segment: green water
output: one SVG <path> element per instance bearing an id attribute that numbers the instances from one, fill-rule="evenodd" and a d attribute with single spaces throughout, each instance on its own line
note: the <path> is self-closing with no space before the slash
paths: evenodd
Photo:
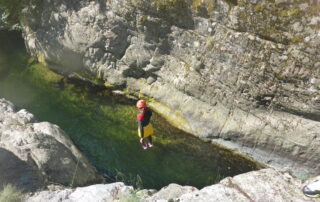
<path id="1" fill-rule="evenodd" d="M 154 140 L 155 146 L 147 150 L 143 150 L 138 141 L 135 118 L 137 112 L 134 106 L 134 102 L 117 96 L 112 96 L 108 90 L 87 85 L 76 84 L 50 72 L 30 59 L 24 48 L 23 42 L 17 33 L 10 33 L 0 32 L 0 96 L 12 101 L 18 109 L 24 108 L 33 113 L 38 121 L 47 121 L 59 125 L 69 135 L 76 145 L 88 158 L 100 173 L 106 173 L 111 181 L 123 181 L 133 186 L 158 189 L 171 183 L 177 183 L 183 185 L 191 185 L 200 188 L 214 183 L 226 176 L 231 176 L 260 168 L 256 164 L 232 153 L 227 150 L 217 148 L 211 144 L 202 142 L 197 138 L 172 127 L 162 118 L 154 113 L 152 120 L 155 129 Z"/>

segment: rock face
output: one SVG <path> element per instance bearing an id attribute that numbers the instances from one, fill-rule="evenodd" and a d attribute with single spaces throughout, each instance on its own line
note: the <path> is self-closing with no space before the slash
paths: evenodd
<path id="1" fill-rule="evenodd" d="M 232 178 L 225 178 L 218 184 L 212 185 L 199 190 L 193 187 L 186 186 L 182 186 L 175 184 L 171 184 L 163 188 L 159 191 L 151 190 L 142 190 L 134 193 L 132 187 L 126 186 L 122 183 L 102 184 L 81 188 L 39 192 L 25 199 L 26 202 L 48 201 L 52 202 L 63 201 L 75 202 L 102 201 L 141 201 L 150 202 L 163 201 L 161 202 L 170 201 L 178 202 L 187 201 L 193 202 L 202 201 L 220 201 L 226 202 L 241 201 L 245 202 L 250 201 L 273 201 L 282 202 L 293 201 L 298 202 L 313 201 L 317 201 L 317 199 L 306 198 L 301 191 L 302 185 L 301 181 L 294 178 L 288 174 L 284 174 L 271 169 L 263 169 L 265 170 L 255 171 L 239 175 Z"/>
<path id="2" fill-rule="evenodd" d="M 52 191 L 44 191 L 36 193 L 32 196 L 25 199 L 24 202 L 38 202 L 45 201 L 56 202 L 60 201 L 79 202 L 88 202 L 92 201 L 99 202 L 107 201 L 108 202 L 115 201 L 119 201 L 120 198 L 126 195 L 129 196 L 131 191 L 133 190 L 132 187 L 125 186 L 123 183 L 119 182 L 119 183 L 91 185 L 92 186 L 78 188 L 74 189 L 68 189 Z"/>
<path id="3" fill-rule="evenodd" d="M 320 1 L 244 0 L 179 0 L 175 1 L 155 0 L 97 0 L 89 1 L 45 0 L 37 6 L 37 12 L 25 9 L 25 17 L 22 23 L 24 36 L 28 50 L 51 68 L 66 75 L 76 74 L 93 80 L 100 79 L 108 86 L 112 85 L 119 88 L 127 87 L 127 92 L 152 98 L 150 104 L 152 108 L 162 114 L 176 126 L 203 139 L 219 143 L 238 150 L 251 156 L 257 160 L 279 169 L 290 170 L 296 175 L 302 177 L 317 174 L 320 169 L 320 94 L 320 64 L 319 57 L 320 35 L 319 31 L 320 19 Z"/>
<path id="4" fill-rule="evenodd" d="M 26 191 L 32 191 L 47 183 L 57 183 L 65 185 L 82 186 L 91 183 L 102 182 L 94 167 L 92 167 L 86 158 L 82 155 L 63 131 L 58 126 L 46 122 L 36 123 L 32 114 L 23 109 L 16 112 L 12 103 L 0 98 L 0 177 L 0 187 L 6 184 L 10 183 Z"/>

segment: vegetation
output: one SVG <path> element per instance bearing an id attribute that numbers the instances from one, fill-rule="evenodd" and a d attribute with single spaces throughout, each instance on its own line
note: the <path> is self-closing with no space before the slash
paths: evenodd
<path id="1" fill-rule="evenodd" d="M 22 192 L 15 187 L 10 184 L 6 185 L 5 185 L 3 189 L 0 193 L 0 202 L 20 202 L 22 198 Z"/>
<path id="2" fill-rule="evenodd" d="M 140 198 L 137 194 L 137 190 L 131 190 L 130 194 L 128 194 L 120 196 L 120 202 L 141 202 L 142 200 Z"/>
<path id="3" fill-rule="evenodd" d="M 29 5 L 37 5 L 43 0 L 0 0 L 0 26 L 3 25 L 11 27 L 17 27 L 17 26 L 22 18 L 23 16 L 23 10 L 27 8 L 30 8 Z"/>
<path id="4" fill-rule="evenodd" d="M 216 6 L 216 1 L 204 0 L 193 0 L 192 5 L 192 9 L 195 10 L 199 10 L 201 6 L 204 6 L 206 9 L 208 13 L 209 13 L 213 12 Z"/>
<path id="5" fill-rule="evenodd" d="M 181 0 L 155 0 L 156 7 L 159 9 L 164 9 L 162 10 L 170 9 L 174 8 L 179 2 Z"/>

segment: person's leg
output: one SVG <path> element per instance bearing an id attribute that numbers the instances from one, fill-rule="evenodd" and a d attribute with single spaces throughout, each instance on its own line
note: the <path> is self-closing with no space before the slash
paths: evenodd
<path id="1" fill-rule="evenodd" d="M 149 142 L 148 141 L 148 146 L 151 147 L 153 146 L 152 138 L 151 134 L 148 138 Z"/>
<path id="2" fill-rule="evenodd" d="M 140 142 L 144 150 L 145 149 L 147 148 L 147 144 L 145 143 L 144 138 L 140 138 Z"/>

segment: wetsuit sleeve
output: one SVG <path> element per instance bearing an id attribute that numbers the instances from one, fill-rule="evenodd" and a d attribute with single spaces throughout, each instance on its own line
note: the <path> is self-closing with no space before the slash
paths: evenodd
<path id="1" fill-rule="evenodd" d="M 144 114 L 138 114 L 137 117 L 138 130 L 140 131 L 141 138 L 145 137 L 144 136 L 144 132 L 142 123 L 143 115 Z"/>

